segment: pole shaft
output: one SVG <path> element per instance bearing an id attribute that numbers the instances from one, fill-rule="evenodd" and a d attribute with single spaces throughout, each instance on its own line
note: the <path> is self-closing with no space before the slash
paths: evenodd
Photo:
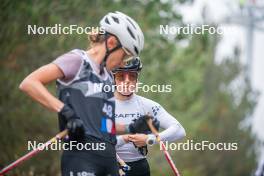
<path id="1" fill-rule="evenodd" d="M 155 127 L 154 127 L 152 123 L 152 120 L 153 119 L 149 118 L 145 120 L 147 120 L 147 123 L 152 133 L 156 136 L 157 140 L 162 148 L 162 150 L 164 153 L 165 157 L 171 168 L 172 169 L 175 176 L 180 176 L 179 172 L 176 167 L 169 153 L 166 148 L 164 143 L 160 140 L 159 134 Z"/>
<path id="2" fill-rule="evenodd" d="M 51 144 L 55 142 L 60 139 L 64 138 L 68 133 L 68 132 L 69 131 L 65 130 L 59 133 L 54 137 L 52 138 L 44 144 L 37 148 L 31 151 L 25 155 L 21 157 L 4 168 L 0 171 L 0 176 L 1 176 L 5 174 L 23 162 L 31 158 L 43 150 Z"/>

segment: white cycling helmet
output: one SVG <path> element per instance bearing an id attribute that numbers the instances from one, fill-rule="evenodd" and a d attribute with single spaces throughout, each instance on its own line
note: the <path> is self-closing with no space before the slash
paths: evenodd
<path id="1" fill-rule="evenodd" d="M 144 36 L 138 24 L 131 18 L 123 13 L 117 11 L 113 13 L 111 12 L 106 15 L 102 18 L 100 22 L 100 26 L 107 32 L 116 36 L 120 42 L 122 46 L 123 47 L 129 51 L 134 56 L 139 56 L 139 54 L 142 50 L 144 45 Z"/>

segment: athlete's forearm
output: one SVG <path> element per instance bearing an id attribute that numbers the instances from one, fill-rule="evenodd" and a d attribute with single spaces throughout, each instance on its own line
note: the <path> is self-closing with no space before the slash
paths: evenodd
<path id="1" fill-rule="evenodd" d="M 29 95 L 32 99 L 40 103 L 41 104 L 45 107 L 52 111 L 59 112 L 62 108 L 64 104 L 58 99 L 49 92 L 45 86 L 45 84 L 47 84 L 59 78 L 63 77 L 63 75 L 59 68 L 55 65 L 53 64 L 49 64 L 47 65 L 42 67 L 32 73 L 23 80 L 19 87 L 22 91 Z"/>
<path id="2" fill-rule="evenodd" d="M 52 111 L 59 112 L 62 108 L 64 104 L 59 100 L 53 96 L 41 82 L 34 80 L 26 79 L 21 83 L 20 88 L 23 91 L 27 94 L 34 100 L 40 103 L 41 104 L 45 107 Z"/>
<path id="3" fill-rule="evenodd" d="M 160 132 L 160 134 L 159 135 L 162 141 L 168 141 L 170 142 L 181 139 L 186 136 L 186 135 L 185 131 L 183 127 L 176 119 L 176 118 L 171 115 L 166 111 L 165 110 L 161 113 L 160 113 L 158 117 L 157 117 L 160 122 L 160 127 L 164 129 L 164 131 Z"/>
<path id="4" fill-rule="evenodd" d="M 184 129 L 181 125 L 181 124 L 177 123 L 179 124 L 174 124 L 170 126 L 170 127 L 163 131 L 159 134 L 161 140 L 164 141 L 169 141 L 169 142 L 181 139 L 186 136 L 185 130 Z"/>

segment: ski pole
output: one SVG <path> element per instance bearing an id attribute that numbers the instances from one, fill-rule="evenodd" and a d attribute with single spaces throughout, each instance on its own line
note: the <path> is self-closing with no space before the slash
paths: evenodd
<path id="1" fill-rule="evenodd" d="M 16 160 L 4 168 L 0 171 L 0 176 L 4 175 L 5 174 L 23 162 L 31 158 L 35 155 L 42 151 L 43 150 L 50 145 L 50 144 L 55 143 L 59 140 L 64 138 L 68 133 L 68 130 L 66 129 L 63 131 L 62 131 L 48 141 L 37 148 L 31 151 L 25 155 Z"/>
<path id="2" fill-rule="evenodd" d="M 150 116 L 146 116 L 149 118 L 146 118 L 147 122 L 148 125 L 152 133 L 155 135 L 158 142 L 162 148 L 162 150 L 164 153 L 165 157 L 171 168 L 172 169 L 175 176 L 180 176 L 179 172 L 174 163 L 169 153 L 166 148 L 164 143 L 160 140 L 160 137 L 158 132 L 154 126 L 153 127 L 152 121 L 153 121 L 151 117 Z"/>

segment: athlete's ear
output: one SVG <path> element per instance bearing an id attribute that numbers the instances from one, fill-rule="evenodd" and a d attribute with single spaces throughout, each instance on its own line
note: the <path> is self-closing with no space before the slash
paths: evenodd
<path id="1" fill-rule="evenodd" d="M 117 46 L 118 44 L 118 42 L 116 38 L 117 37 L 111 36 L 107 39 L 107 45 L 110 50 Z"/>

